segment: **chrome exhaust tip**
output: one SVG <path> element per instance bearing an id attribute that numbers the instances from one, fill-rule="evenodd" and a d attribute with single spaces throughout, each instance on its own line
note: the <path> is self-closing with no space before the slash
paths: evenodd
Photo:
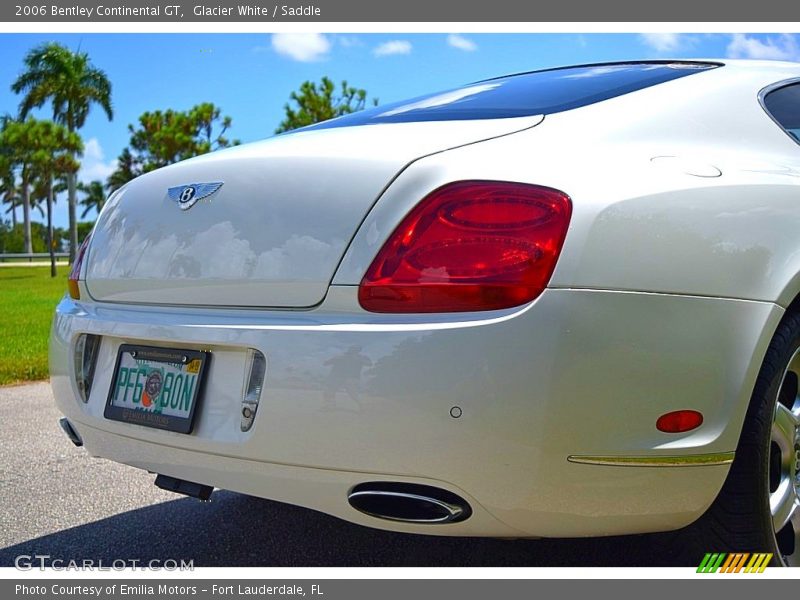
<path id="1" fill-rule="evenodd" d="M 161 489 L 195 498 L 205 502 L 209 501 L 214 488 L 211 486 L 206 485 L 179 479 L 158 473 L 153 485 Z"/>
<path id="2" fill-rule="evenodd" d="M 83 446 L 83 441 L 78 433 L 66 417 L 62 417 L 59 421 L 60 426 L 70 440 L 75 446 L 79 447 Z"/>
<path id="3" fill-rule="evenodd" d="M 419 524 L 441 524 L 465 521 L 472 513 L 470 505 L 462 498 L 452 492 L 431 486 L 396 482 L 372 482 L 356 485 L 347 497 L 351 506 L 362 513 L 378 518 L 394 521 Z"/>

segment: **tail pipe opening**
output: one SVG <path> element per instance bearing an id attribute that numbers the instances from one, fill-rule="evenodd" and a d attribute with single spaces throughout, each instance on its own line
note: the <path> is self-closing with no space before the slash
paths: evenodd
<path id="1" fill-rule="evenodd" d="M 77 431 L 70 422 L 67 418 L 63 417 L 59 420 L 59 424 L 62 429 L 75 446 L 79 447 L 83 446 L 83 442 L 80 436 Z"/>
<path id="2" fill-rule="evenodd" d="M 350 505 L 361 512 L 374 517 L 395 521 L 422 524 L 442 524 L 463 521 L 471 516 L 472 510 L 467 501 L 452 492 L 431 486 L 396 482 L 373 482 L 360 484 L 353 488 L 348 497 Z"/>
<path id="3" fill-rule="evenodd" d="M 187 481 L 160 474 L 158 474 L 155 480 L 154 484 L 161 489 L 177 493 L 196 498 L 202 501 L 209 501 L 214 488 L 211 486 Z"/>

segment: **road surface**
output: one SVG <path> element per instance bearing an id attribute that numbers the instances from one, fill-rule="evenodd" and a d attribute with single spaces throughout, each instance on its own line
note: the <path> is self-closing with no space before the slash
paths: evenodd
<path id="1" fill-rule="evenodd" d="M 114 560 L 193 560 L 195 566 L 596 566 L 662 565 L 668 560 L 671 537 L 667 534 L 584 540 L 506 540 L 435 537 L 392 533 L 354 525 L 318 512 L 225 491 L 216 491 L 208 504 L 157 489 L 153 485 L 154 475 L 90 456 L 84 449 L 74 447 L 60 430 L 48 383 L 0 387 L 0 566 L 12 566 L 18 555 L 43 554 L 65 560 L 101 559 L 107 564 Z"/>

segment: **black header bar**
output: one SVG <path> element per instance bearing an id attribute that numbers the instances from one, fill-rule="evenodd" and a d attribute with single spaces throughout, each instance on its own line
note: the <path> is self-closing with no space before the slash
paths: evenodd
<path id="1" fill-rule="evenodd" d="M 307 22 L 331 23 L 352 22 L 463 22 L 476 23 L 499 22 L 606 22 L 750 22 L 771 23 L 800 22 L 800 3 L 783 0 L 761 0 L 755 3 L 731 2 L 727 0 L 671 0 L 667 2 L 644 2 L 640 0 L 561 0 L 554 2 L 515 0 L 494 0 L 481 2 L 473 0 L 319 0 L 312 2 L 277 3 L 273 0 L 212 0 L 202 3 L 173 0 L 53 0 L 42 1 L 13 0 L 0 3 L 0 21 L 15 22 Z"/>

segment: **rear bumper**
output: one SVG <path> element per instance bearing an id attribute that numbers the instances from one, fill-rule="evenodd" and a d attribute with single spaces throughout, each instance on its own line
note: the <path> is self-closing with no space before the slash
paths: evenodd
<path id="1" fill-rule="evenodd" d="M 769 303 L 640 293 L 552 289 L 524 309 L 477 315 L 459 315 L 457 322 L 416 315 L 400 318 L 359 313 L 353 288 L 332 288 L 322 306 L 312 311 L 246 311 L 174 310 L 63 301 L 58 307 L 51 340 L 51 380 L 60 410 L 71 420 L 90 453 L 158 473 L 317 509 L 361 524 L 403 531 L 449 535 L 514 536 L 587 536 L 666 530 L 689 524 L 708 508 L 727 476 L 727 465 L 639 467 L 584 464 L 568 461 L 569 456 L 677 457 L 733 452 L 757 371 L 782 309 Z M 105 420 L 102 416 L 117 347 L 124 342 L 211 350 L 213 358 L 194 433 L 190 436 Z M 447 489 L 467 499 L 474 511 L 467 521 L 437 525 L 413 525 L 380 520 L 357 512 L 347 502 L 348 491 L 360 482 L 381 480 L 420 483 Z M 71 373 L 71 349 L 77 335 L 86 332 L 104 336 L 89 403 L 80 402 Z M 248 433 L 239 428 L 246 349 L 257 348 L 267 357 L 267 376 L 254 426 Z M 653 426 L 660 413 L 691 407 L 704 413 L 703 427 L 679 436 L 660 433 Z M 462 410 L 459 419 L 450 415 L 454 406 Z"/>

